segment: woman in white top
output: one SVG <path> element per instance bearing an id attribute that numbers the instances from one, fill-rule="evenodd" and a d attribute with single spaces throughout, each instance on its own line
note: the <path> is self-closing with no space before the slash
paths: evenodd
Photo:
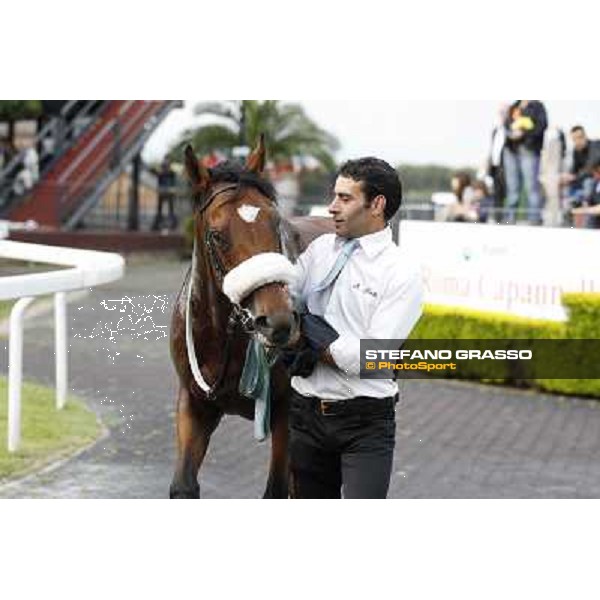
<path id="1" fill-rule="evenodd" d="M 478 212 L 476 204 L 474 202 L 474 194 L 471 185 L 471 178 L 469 174 L 465 172 L 456 172 L 451 179 L 451 188 L 456 198 L 456 202 L 448 206 L 446 220 L 456 222 L 478 222 Z"/>

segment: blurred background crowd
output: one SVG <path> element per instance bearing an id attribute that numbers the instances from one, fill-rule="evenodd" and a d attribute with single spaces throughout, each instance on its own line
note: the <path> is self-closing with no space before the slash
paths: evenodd
<path id="1" fill-rule="evenodd" d="M 194 115 L 206 117 L 202 124 L 184 129 L 156 161 L 142 160 L 144 146 L 167 115 L 184 104 L 176 101 L 0 101 L 0 218 L 71 229 L 118 229 L 168 233 L 188 228 L 191 209 L 180 163 L 183 144 L 190 142 L 209 168 L 224 159 L 243 159 L 261 131 L 267 134 L 269 156 L 268 175 L 277 187 L 282 212 L 289 215 L 325 214 L 340 141 L 325 127 L 308 116 L 302 105 L 273 100 L 204 102 L 194 104 Z M 585 123 L 573 122 L 563 127 L 551 126 L 544 101 L 521 100 L 500 104 L 496 119 L 490 114 L 490 127 L 480 135 L 489 139 L 488 151 L 478 164 L 459 169 L 437 164 L 397 164 L 406 192 L 401 216 L 410 219 L 591 228 L 600 227 L 600 142 L 590 137 Z"/>

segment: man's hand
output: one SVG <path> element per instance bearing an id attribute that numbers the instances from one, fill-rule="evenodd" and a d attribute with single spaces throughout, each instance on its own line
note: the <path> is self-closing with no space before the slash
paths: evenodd
<path id="1" fill-rule="evenodd" d="M 284 346 L 282 346 L 282 349 L 287 351 L 292 350 L 296 350 L 305 345 L 305 341 L 302 335 L 301 326 L 296 326 L 295 330 Z"/>
<path id="2" fill-rule="evenodd" d="M 524 131 L 520 129 L 514 129 L 508 134 L 508 138 L 514 141 L 516 141 L 521 140 L 524 136 Z"/>
<path id="3" fill-rule="evenodd" d="M 319 357 L 321 361 L 322 362 L 330 366 L 338 368 L 330 352 L 329 347 L 322 351 Z"/>
<path id="4" fill-rule="evenodd" d="M 574 182 L 576 178 L 573 174 L 569 173 L 565 173 L 560 175 L 560 183 L 564 185 L 570 184 L 570 183 Z"/>

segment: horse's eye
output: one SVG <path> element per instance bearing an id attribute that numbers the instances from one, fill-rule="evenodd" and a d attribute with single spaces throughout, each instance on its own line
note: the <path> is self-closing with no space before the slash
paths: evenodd
<path id="1" fill-rule="evenodd" d="M 223 250 L 227 250 L 230 244 L 228 238 L 224 234 L 217 230 L 213 230 L 211 236 L 216 245 Z"/>

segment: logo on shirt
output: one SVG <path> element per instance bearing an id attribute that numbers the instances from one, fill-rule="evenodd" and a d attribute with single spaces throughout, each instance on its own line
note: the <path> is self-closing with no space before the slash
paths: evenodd
<path id="1" fill-rule="evenodd" d="M 375 298 L 379 297 L 376 291 L 369 287 L 362 287 L 360 282 L 355 282 L 357 283 L 352 284 L 351 289 L 355 290 L 360 291 L 365 294 L 369 295 L 374 298 Z"/>

